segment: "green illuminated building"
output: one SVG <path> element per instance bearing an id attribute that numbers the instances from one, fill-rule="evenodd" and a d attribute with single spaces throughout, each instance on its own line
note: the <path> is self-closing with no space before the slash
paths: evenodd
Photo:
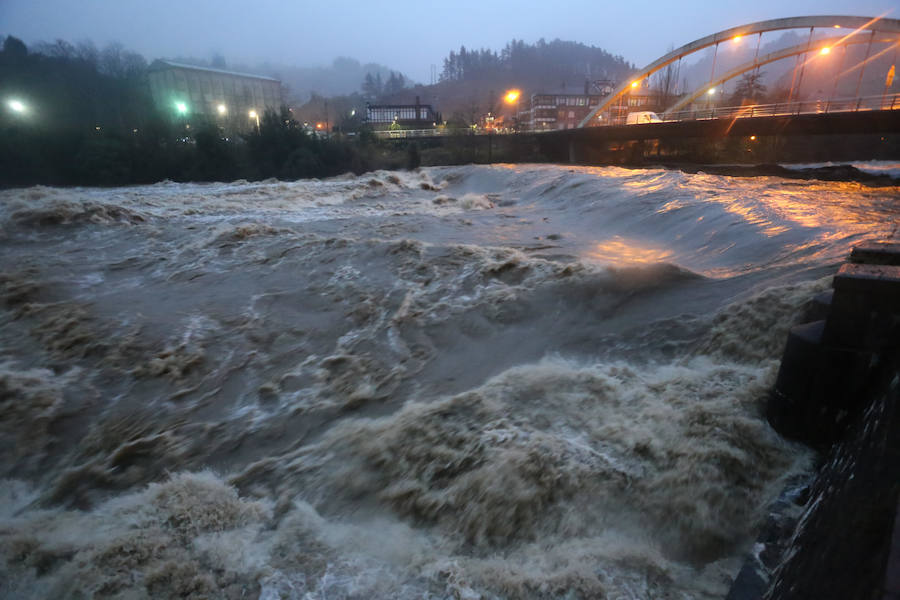
<path id="1" fill-rule="evenodd" d="M 282 105 L 281 82 L 273 78 L 218 69 L 201 67 L 164 60 L 157 60 L 149 66 L 148 76 L 151 95 L 156 105 L 187 125 L 202 120 L 213 122 L 230 131 L 246 131 L 257 127 L 260 118 L 269 110 L 278 111 Z"/>

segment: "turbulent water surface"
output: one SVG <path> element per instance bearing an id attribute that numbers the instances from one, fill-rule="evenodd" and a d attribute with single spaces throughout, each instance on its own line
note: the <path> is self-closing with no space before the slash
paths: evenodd
<path id="1" fill-rule="evenodd" d="M 787 330 L 856 242 L 897 236 L 898 189 L 770 178 L 733 178 L 664 170 L 508 166 L 437 168 L 317 181 L 158 185 L 109 189 L 33 188 L 0 192 L 0 478 L 0 594 L 5 597 L 450 598 L 722 598 L 749 548 L 768 504 L 791 475 L 808 467 L 809 455 L 776 435 L 761 416 Z"/>

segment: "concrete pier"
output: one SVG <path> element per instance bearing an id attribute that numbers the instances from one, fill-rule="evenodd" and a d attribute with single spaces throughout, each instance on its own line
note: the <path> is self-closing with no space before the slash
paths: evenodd
<path id="1" fill-rule="evenodd" d="M 776 386 L 769 400 L 768 415 L 773 426 L 784 435 L 814 446 L 821 451 L 821 462 L 812 480 L 803 485 L 793 482 L 773 506 L 753 553 L 736 579 L 727 600 L 800 600 L 805 599 L 876 600 L 900 600 L 900 243 L 859 245 L 835 276 L 832 293 L 820 295 L 811 304 L 809 322 L 794 327 L 790 332 Z"/>
<path id="2" fill-rule="evenodd" d="M 840 440 L 848 422 L 863 410 L 873 375 L 900 343 L 900 244 L 868 244 L 854 249 L 849 262 L 841 266 L 834 279 L 832 294 L 818 298 L 818 305 L 813 308 L 822 319 L 796 326 L 790 331 L 778 377 L 768 408 L 769 422 L 782 434 L 822 449 Z"/>

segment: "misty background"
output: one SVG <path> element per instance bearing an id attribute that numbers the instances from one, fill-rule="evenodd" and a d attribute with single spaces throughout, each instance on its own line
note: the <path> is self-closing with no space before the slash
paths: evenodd
<path id="1" fill-rule="evenodd" d="M 516 128 L 520 106 L 502 102 L 506 89 L 520 88 L 524 111 L 532 94 L 597 94 L 601 82 L 627 82 L 637 69 L 678 46 L 723 29 L 759 20 L 798 15 L 848 12 L 837 2 L 796 2 L 788 9 L 766 0 L 751 5 L 723 6 L 691 1 L 674 4 L 645 2 L 613 7 L 574 2 L 564 7 L 535 3 L 477 5 L 465 2 L 443 7 L 403 1 L 387 6 L 353 3 L 310 6 L 267 1 L 248 5 L 231 2 L 155 3 L 87 1 L 76 4 L 54 0 L 38 3 L 0 1 L 0 90 L 8 106 L 3 113 L 0 159 L 6 166 L 0 185 L 22 185 L 36 182 L 89 185 L 133 182 L 314 177 L 419 164 L 419 155 L 393 156 L 368 143 L 353 144 L 341 134 L 363 135 L 366 103 L 431 105 L 441 126 L 454 130 L 470 129 L 493 115 Z M 151 103 L 146 76 L 158 59 L 277 78 L 282 84 L 283 109 L 261 116 L 254 129 L 232 139 L 210 123 L 189 123 Z M 834 98 L 886 94 L 885 73 L 897 60 L 897 46 L 882 44 L 872 50 L 864 43 L 807 60 L 794 86 L 799 59 L 782 60 L 717 87 L 714 101 L 720 106 Z M 639 92 L 663 109 L 673 97 L 704 85 L 716 74 L 777 49 L 805 43 L 810 37 L 806 30 L 768 32 L 699 52 L 649 78 Z M 859 16 L 891 16 L 894 2 L 871 0 L 855 3 L 852 12 Z M 463 151 L 451 156 L 423 157 L 427 164 L 454 164 L 473 160 Z M 336 139 L 304 135 L 310 131 L 337 133 Z M 834 35 L 834 29 L 818 28 L 815 37 Z"/>
<path id="2" fill-rule="evenodd" d="M 448 53 L 461 47 L 499 52 L 513 39 L 535 45 L 540 39 L 571 41 L 594 47 L 639 68 L 675 47 L 722 29 L 759 20 L 802 15 L 843 14 L 897 17 L 896 0 L 861 0 L 850 3 L 838 0 L 804 0 L 787 3 L 771 0 L 743 3 L 701 1 L 605 3 L 577 0 L 560 5 L 543 2 L 478 2 L 467 0 L 444 4 L 400 0 L 391 3 L 349 2 L 316 3 L 263 0 L 251 3 L 230 0 L 186 2 L 163 0 L 154 2 L 91 0 L 76 2 L 60 0 L 5 0 L 0 3 L 0 34 L 16 36 L 30 46 L 59 39 L 75 44 L 89 39 L 99 48 L 115 42 L 151 61 L 158 58 L 178 59 L 197 64 L 208 64 L 220 56 L 230 68 L 251 70 L 282 78 L 299 101 L 306 101 L 312 93 L 328 96 L 357 92 L 366 74 L 379 75 L 386 80 L 392 70 L 403 75 L 407 83 L 431 84 L 439 81 Z M 617 67 L 609 63 L 607 70 L 613 75 Z"/>

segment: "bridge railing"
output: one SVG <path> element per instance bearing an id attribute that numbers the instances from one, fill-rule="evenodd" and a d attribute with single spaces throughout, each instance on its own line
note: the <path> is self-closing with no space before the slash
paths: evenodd
<path id="1" fill-rule="evenodd" d="M 900 110 L 900 93 L 855 98 L 823 99 L 739 106 L 723 107 L 713 106 L 674 112 L 663 115 L 663 122 L 669 122 L 718 119 L 763 117 L 808 114 L 821 114 L 881 110 Z M 373 132 L 377 137 L 383 139 L 395 139 L 484 135 L 500 135 L 513 132 L 508 130 L 500 131 L 477 129 L 457 129 L 437 128 L 414 130 L 386 130 Z M 625 118 L 605 122 L 604 126 L 625 125 Z M 530 133 L 541 133 L 541 130 L 526 130 Z"/>
<path id="2" fill-rule="evenodd" d="M 778 103 L 725 107 L 716 107 L 698 108 L 666 114 L 663 121 L 678 121 L 729 118 L 750 118 L 755 117 L 846 112 L 881 110 L 900 110 L 900 94 L 887 94 L 883 95 L 854 98 L 805 100 L 786 103 Z"/>
<path id="3" fill-rule="evenodd" d="M 459 136 L 486 135 L 490 133 L 482 130 L 464 129 L 456 129 L 436 128 L 434 129 L 408 130 L 382 130 L 374 132 L 375 136 L 381 139 L 398 139 L 428 137 L 446 137 Z"/>

